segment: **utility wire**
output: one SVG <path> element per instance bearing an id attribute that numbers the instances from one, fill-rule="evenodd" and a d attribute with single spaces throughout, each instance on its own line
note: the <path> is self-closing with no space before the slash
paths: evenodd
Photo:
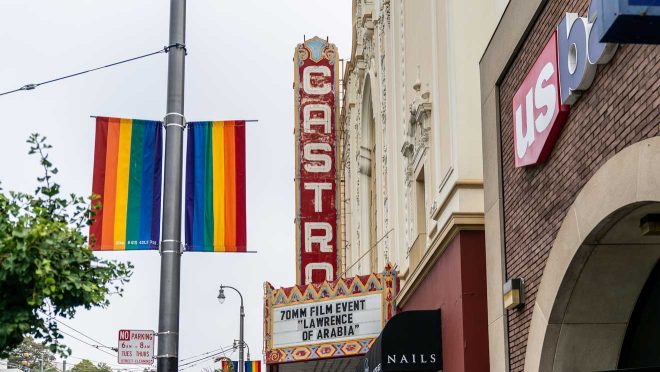
<path id="1" fill-rule="evenodd" d="M 223 357 L 226 353 L 226 352 L 233 349 L 233 347 L 229 347 L 213 354 L 194 360 L 190 361 L 180 364 L 179 369 L 184 369 L 192 366 L 193 365 L 197 364 L 206 360 L 212 359 L 216 357 L 222 355 Z"/>
<path id="2" fill-rule="evenodd" d="M 214 349 L 207 352 L 180 359 L 179 361 L 180 363 L 187 360 L 200 357 L 200 356 L 204 356 L 213 353 L 221 352 L 224 348 L 217 348 L 219 349 Z"/>
<path id="3" fill-rule="evenodd" d="M 141 371 L 145 368 L 150 368 L 147 364 L 144 367 L 132 364 L 125 365 L 121 365 L 114 363 L 109 363 L 105 361 L 93 360 L 94 359 L 85 358 L 77 356 L 70 355 L 56 362 L 56 364 L 60 364 L 63 360 L 67 360 L 70 358 L 76 359 L 81 361 L 83 360 L 87 360 L 94 363 L 98 365 L 98 364 L 102 363 L 108 365 L 114 370 L 122 370 Z M 126 367 L 128 366 L 134 366 L 132 367 Z"/>
<path id="4" fill-rule="evenodd" d="M 223 355 L 224 354 L 219 353 L 218 354 L 203 358 L 180 366 L 178 370 L 178 371 L 182 371 L 187 369 L 192 368 L 200 364 L 210 362 L 212 363 L 215 357 Z"/>
<path id="5" fill-rule="evenodd" d="M 206 358 L 206 359 L 198 361 L 195 363 L 181 367 L 178 370 L 179 372 L 184 371 L 188 369 L 198 367 L 200 364 L 209 363 L 212 365 L 214 362 L 215 361 L 211 358 Z"/>
<path id="6" fill-rule="evenodd" d="M 392 227 L 389 231 L 379 238 L 377 242 L 374 244 L 352 264 L 347 268 L 344 271 L 339 277 L 341 278 L 344 277 L 347 272 L 354 266 L 359 263 L 361 259 L 365 256 L 374 248 L 386 237 L 395 229 L 393 228 Z"/>
<path id="7" fill-rule="evenodd" d="M 118 351 L 117 348 L 110 347 L 99 341 L 74 328 L 61 321 L 54 317 L 50 318 L 54 320 L 64 326 L 83 336 L 88 339 L 97 344 L 97 346 L 104 347 L 112 350 L 116 352 Z"/>
<path id="8" fill-rule="evenodd" d="M 103 361 L 94 360 L 92 359 L 70 355 L 65 358 L 62 358 L 55 363 L 60 365 L 63 360 L 68 360 L 68 358 L 71 358 L 76 359 L 81 361 L 83 360 L 87 360 L 96 364 L 104 363 L 105 364 L 111 367 L 120 368 L 122 368 L 122 366 L 117 364 L 110 363 Z M 137 367 L 132 367 L 135 368 L 139 368 Z M 71 366 L 73 367 L 75 364 Z"/>
<path id="9" fill-rule="evenodd" d="M 120 61 L 98 67 L 67 75 L 42 82 L 38 83 L 32 83 L 24 85 L 19 88 L 1 93 L 0 92 L 0 96 L 6 95 L 20 91 L 25 91 L 32 90 L 40 86 L 62 80 L 70 78 L 91 72 L 115 66 L 121 64 L 144 58 L 154 55 L 162 53 L 168 53 L 171 48 L 183 48 L 185 51 L 185 45 L 177 43 L 176 44 L 168 45 L 157 51 Z"/>
<path id="10" fill-rule="evenodd" d="M 61 330 L 59 332 L 96 349 L 115 358 L 117 356 L 100 348 L 107 348 L 113 350 L 116 354 L 119 349 L 108 346 L 97 340 L 74 328 L 61 321 L 55 317 L 48 315 L 44 313 L 49 319 L 53 320 L 66 327 L 83 336 L 88 339 L 98 344 L 91 344 L 72 335 Z M 68 356 L 68 357 L 81 360 L 86 359 L 96 363 L 104 363 L 110 366 L 114 366 L 121 369 L 128 369 L 120 365 L 105 362 L 101 362 L 93 360 L 87 358 L 83 358 L 72 356 Z M 139 371 L 143 370 L 139 367 L 133 367 L 138 368 L 138 372 Z"/>
<path id="11" fill-rule="evenodd" d="M 204 357 L 191 361 L 179 365 L 179 371 L 189 368 L 190 368 L 209 359 L 215 358 L 215 357 L 220 355 L 225 356 L 226 352 L 234 349 L 232 344 L 232 346 L 225 347 L 221 350 L 218 352 L 205 357 Z"/>
<path id="12" fill-rule="evenodd" d="M 74 336 L 61 330 L 59 332 L 76 340 L 83 343 L 100 351 L 104 353 L 113 357 L 116 357 L 116 355 L 111 353 L 107 351 L 102 349 L 99 345 L 96 345 L 89 343 Z"/>
<path id="13" fill-rule="evenodd" d="M 79 339 L 71 335 L 60 330 L 60 332 L 88 345 L 89 345 L 99 350 L 104 351 L 99 348 L 105 348 L 115 351 L 113 352 L 118 352 L 118 349 L 113 347 L 108 346 L 101 342 L 74 328 L 70 326 L 53 316 L 49 316 L 48 314 L 44 313 L 48 318 L 49 320 L 53 320 L 60 324 L 70 329 L 97 344 L 91 344 L 85 341 Z M 110 354 L 114 356 L 116 355 Z"/>

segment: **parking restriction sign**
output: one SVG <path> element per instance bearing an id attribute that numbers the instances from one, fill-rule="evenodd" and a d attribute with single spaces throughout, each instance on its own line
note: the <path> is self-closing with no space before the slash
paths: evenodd
<path id="1" fill-rule="evenodd" d="M 153 365 L 154 336 L 156 334 L 150 330 L 120 330 L 118 340 L 118 364 L 140 364 Z"/>

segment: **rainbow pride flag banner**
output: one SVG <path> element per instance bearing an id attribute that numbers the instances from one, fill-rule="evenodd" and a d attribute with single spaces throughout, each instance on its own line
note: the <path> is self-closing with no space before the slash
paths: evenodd
<path id="1" fill-rule="evenodd" d="M 222 360 L 221 371 L 224 372 L 239 372 L 238 365 L 238 361 L 232 361 Z M 261 361 L 244 361 L 245 368 L 244 368 L 245 372 L 261 372 Z"/>
<path id="2" fill-rule="evenodd" d="M 245 361 L 245 372 L 261 372 L 261 361 Z"/>
<path id="3" fill-rule="evenodd" d="M 93 204 L 100 202 L 101 208 L 97 211 L 90 228 L 89 240 L 92 250 L 143 250 L 158 249 L 160 236 L 161 189 L 162 179 L 162 123 L 157 121 L 96 117 L 96 132 L 92 192 L 101 198 L 93 200 Z"/>
<path id="4" fill-rule="evenodd" d="M 204 252 L 246 252 L 246 212 L 245 121 L 204 121 L 204 122 L 188 122 L 186 165 L 185 198 L 185 232 L 186 250 Z"/>

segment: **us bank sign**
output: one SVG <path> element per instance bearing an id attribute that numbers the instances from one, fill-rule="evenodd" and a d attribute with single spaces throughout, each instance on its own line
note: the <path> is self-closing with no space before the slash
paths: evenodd
<path id="1" fill-rule="evenodd" d="M 265 284 L 264 315 L 264 335 L 267 364 L 273 364 L 358 355 L 365 354 L 373 342 L 379 335 L 385 323 L 395 314 L 396 272 L 388 268 L 383 273 L 341 279 L 329 282 L 275 289 L 269 284 Z"/>
<path id="2" fill-rule="evenodd" d="M 660 0 L 592 0 L 585 18 L 575 13 L 567 13 L 557 26 L 539 57 L 526 76 L 512 100 L 515 165 L 519 167 L 538 164 L 547 160 L 569 114 L 570 108 L 591 85 L 596 75 L 598 65 L 607 64 L 615 54 L 619 43 L 660 43 Z"/>
<path id="3" fill-rule="evenodd" d="M 570 108 L 577 100 L 582 92 L 590 87 L 595 77 L 598 64 L 606 64 L 611 60 L 617 48 L 616 44 L 604 43 L 600 42 L 600 23 L 596 22 L 602 5 L 602 0 L 592 0 L 586 17 L 580 17 L 575 13 L 567 13 L 554 31 L 539 57 L 523 81 L 513 98 L 513 129 L 516 167 L 532 165 L 544 162 L 548 157 L 568 116 Z"/>

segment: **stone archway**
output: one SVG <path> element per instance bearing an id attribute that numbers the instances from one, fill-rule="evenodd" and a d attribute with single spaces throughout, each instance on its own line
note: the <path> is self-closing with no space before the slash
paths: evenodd
<path id="1" fill-rule="evenodd" d="M 616 368 L 628 321 L 640 292 L 653 267 L 660 257 L 660 237 L 641 236 L 638 220 L 647 213 L 660 213 L 660 137 L 655 137 L 632 145 L 618 153 L 603 165 L 582 189 L 567 213 L 551 249 L 536 298 L 526 349 L 525 371 L 596 371 Z"/>

